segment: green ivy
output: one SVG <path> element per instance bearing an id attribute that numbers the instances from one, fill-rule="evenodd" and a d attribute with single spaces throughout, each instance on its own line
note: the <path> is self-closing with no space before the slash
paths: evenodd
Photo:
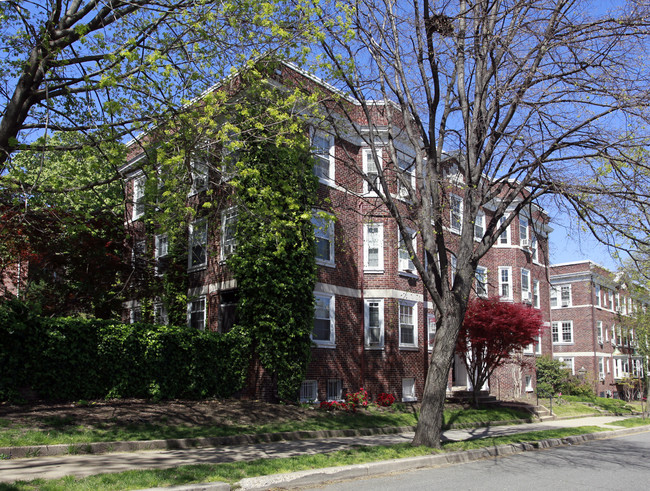
<path id="1" fill-rule="evenodd" d="M 265 108 L 278 105 L 267 102 L 277 96 L 270 90 L 265 92 L 262 87 L 257 95 L 249 94 L 249 113 L 255 112 L 256 126 L 253 131 L 243 122 L 240 126 L 240 135 L 255 134 L 254 138 L 243 142 L 244 148 L 237 163 L 237 176 L 231 183 L 234 188 L 238 208 L 236 253 L 227 261 L 236 278 L 239 292 L 238 319 L 239 327 L 250 335 L 253 350 L 275 383 L 276 396 L 280 399 L 295 400 L 310 359 L 314 309 L 313 291 L 316 278 L 314 232 L 311 217 L 316 198 L 317 180 L 314 174 L 308 139 L 302 127 L 289 119 L 278 125 L 278 113 L 268 116 L 277 124 L 262 124 Z M 273 134 L 265 129 L 273 127 Z"/>

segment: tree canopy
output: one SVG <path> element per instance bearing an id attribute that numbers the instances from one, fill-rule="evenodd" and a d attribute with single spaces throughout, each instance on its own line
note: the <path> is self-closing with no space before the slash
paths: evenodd
<path id="1" fill-rule="evenodd" d="M 509 361 L 513 355 L 535 342 L 539 342 L 543 325 L 543 319 L 541 311 L 524 304 L 504 302 L 497 297 L 490 298 L 475 298 L 470 300 L 466 314 L 457 339 L 456 352 L 460 356 L 467 369 L 468 375 L 473 387 L 474 401 L 476 405 L 478 394 L 495 369 Z"/>

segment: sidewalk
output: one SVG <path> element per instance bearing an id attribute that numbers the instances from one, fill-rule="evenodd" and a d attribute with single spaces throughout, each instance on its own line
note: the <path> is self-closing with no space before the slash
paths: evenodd
<path id="1" fill-rule="evenodd" d="M 411 441 L 413 432 L 394 434 L 382 434 L 366 436 L 339 437 L 311 440 L 284 441 L 269 443 L 225 446 L 177 450 L 165 450 L 111 453 L 98 455 L 70 455 L 64 456 L 0 460 L 0 482 L 10 483 L 18 480 L 53 479 L 69 475 L 80 477 L 103 473 L 118 472 L 134 469 L 166 468 L 194 464 L 207 463 L 212 464 L 266 458 L 270 459 L 329 452 L 361 445 L 386 445 Z M 614 416 L 600 416 L 563 420 L 557 420 L 517 425 L 448 430 L 443 433 L 443 440 L 455 441 L 504 435 L 540 430 L 582 426 L 601 426 L 610 429 L 617 429 L 605 423 L 627 418 Z M 264 484 L 251 483 L 250 489 L 264 488 Z M 194 487 L 185 489 L 207 489 Z"/>

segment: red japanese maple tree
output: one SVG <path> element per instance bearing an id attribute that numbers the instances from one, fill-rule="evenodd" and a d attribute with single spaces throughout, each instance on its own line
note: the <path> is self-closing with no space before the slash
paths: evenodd
<path id="1" fill-rule="evenodd" d="M 497 298 L 475 298 L 469 302 L 468 308 L 457 340 L 456 353 L 460 355 L 467 369 L 468 375 L 473 387 L 474 404 L 477 405 L 478 394 L 495 369 L 508 361 L 514 353 L 519 351 L 536 341 L 536 337 L 540 335 L 543 325 L 541 311 L 524 304 L 504 302 Z"/>

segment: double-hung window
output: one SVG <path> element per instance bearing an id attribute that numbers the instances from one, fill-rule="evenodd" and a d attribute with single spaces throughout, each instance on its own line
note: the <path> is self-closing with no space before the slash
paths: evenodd
<path id="1" fill-rule="evenodd" d="M 364 303 L 365 347 L 379 349 L 384 347 L 384 299 L 365 299 Z"/>
<path id="2" fill-rule="evenodd" d="M 404 272 L 412 274 L 415 274 L 415 267 L 412 260 L 411 256 L 407 248 L 401 232 L 399 232 L 398 255 L 398 269 L 400 272 Z M 407 229 L 405 232 L 409 234 L 412 244 L 414 250 L 417 250 L 416 239 L 416 235 L 414 231 Z"/>
<path id="3" fill-rule="evenodd" d="M 188 324 L 189 326 L 198 330 L 205 330 L 206 312 L 206 300 L 205 296 L 201 296 L 193 300 L 188 303 Z"/>
<path id="4" fill-rule="evenodd" d="M 602 321 L 596 321 L 596 327 L 597 341 L 599 344 L 603 344 L 603 339 L 604 341 L 603 334 L 603 325 Z"/>
<path id="5" fill-rule="evenodd" d="M 203 268 L 207 265 L 207 222 L 204 220 L 199 220 L 190 224 L 189 231 L 188 269 L 191 271 Z"/>
<path id="6" fill-rule="evenodd" d="M 450 197 L 450 230 L 457 233 L 461 233 L 463 220 L 463 201 L 461 197 L 452 194 Z"/>
<path id="7" fill-rule="evenodd" d="M 571 307 L 571 285 L 559 285 L 551 288 L 550 295 L 550 305 L 552 308 L 557 307 Z"/>
<path id="8" fill-rule="evenodd" d="M 521 271 L 521 292 L 522 302 L 527 302 L 532 304 L 532 298 L 531 283 L 530 272 L 528 269 L 522 268 Z"/>
<path id="9" fill-rule="evenodd" d="M 564 367 L 564 369 L 568 370 L 572 373 L 570 374 L 575 374 L 574 367 L 574 357 L 558 356 L 557 357 L 553 357 L 563 363 Z"/>
<path id="10" fill-rule="evenodd" d="M 229 256 L 235 252 L 237 243 L 236 237 L 237 207 L 232 207 L 223 211 L 221 215 L 221 259 L 222 261 L 226 260 Z"/>
<path id="11" fill-rule="evenodd" d="M 398 196 L 403 199 L 409 199 L 409 188 L 414 191 L 415 185 L 415 176 L 414 171 L 415 163 L 412 158 L 401 155 L 398 158 L 398 167 L 401 173 L 401 179 L 403 180 L 398 179 Z M 408 185 L 408 187 L 404 183 L 405 181 Z"/>
<path id="12" fill-rule="evenodd" d="M 510 266 L 498 266 L 499 284 L 499 296 L 504 300 L 513 300 L 512 283 L 512 272 Z"/>
<path id="13" fill-rule="evenodd" d="M 311 337 L 315 344 L 320 346 L 331 347 L 335 346 L 335 296 L 319 293 L 315 293 L 314 326 Z"/>
<path id="14" fill-rule="evenodd" d="M 500 235 L 497 243 L 500 245 L 508 245 L 510 242 L 510 236 L 509 232 L 510 228 L 508 225 Z M 501 226 L 506 222 L 507 218 L 508 217 L 502 216 L 499 221 L 499 226 Z"/>
<path id="15" fill-rule="evenodd" d="M 162 301 L 158 300 L 154 303 L 154 323 L 156 324 L 167 325 L 169 322 L 167 310 L 165 305 Z"/>
<path id="16" fill-rule="evenodd" d="M 339 401 L 343 399 L 342 392 L 342 379 L 327 379 L 327 392 L 326 396 L 328 401 Z"/>
<path id="17" fill-rule="evenodd" d="M 154 242 L 155 275 L 161 275 L 164 271 L 164 259 L 168 256 L 169 242 L 167 234 L 160 234 L 155 236 Z"/>
<path id="18" fill-rule="evenodd" d="M 429 312 L 427 316 L 428 344 L 429 350 L 432 350 L 435 337 L 437 329 L 437 321 L 434 313 Z"/>
<path id="19" fill-rule="evenodd" d="M 367 179 L 364 179 L 363 186 L 363 191 L 366 195 L 370 193 L 375 194 L 377 189 L 381 194 L 381 184 L 379 178 L 380 171 L 382 163 L 382 153 L 381 149 L 376 149 L 374 156 L 371 148 L 363 148 L 363 171 Z M 372 187 L 368 182 L 368 179 L 372 183 Z"/>
<path id="20" fill-rule="evenodd" d="M 573 344 L 573 321 L 558 321 L 556 322 L 552 322 L 551 327 L 552 325 L 552 340 L 553 344 Z"/>
<path id="21" fill-rule="evenodd" d="M 519 218 L 519 227 L 520 245 L 523 247 L 530 247 L 529 226 L 528 219 L 520 215 Z"/>
<path id="22" fill-rule="evenodd" d="M 475 273 L 476 287 L 476 292 L 477 296 L 482 297 L 487 297 L 488 295 L 487 268 L 481 266 L 477 266 Z"/>
<path id="23" fill-rule="evenodd" d="M 399 301 L 399 347 L 417 347 L 417 305 L 415 302 Z"/>
<path id="24" fill-rule="evenodd" d="M 145 209 L 145 192 L 146 176 L 141 176 L 133 180 L 133 201 L 132 220 L 135 220 L 143 216 Z"/>
<path id="25" fill-rule="evenodd" d="M 335 265 L 334 250 L 334 223 L 330 220 L 324 217 L 318 216 L 316 210 L 312 219 L 312 223 L 314 227 L 316 251 L 316 263 L 319 264 L 332 267 Z"/>
<path id="26" fill-rule="evenodd" d="M 476 217 L 474 225 L 474 238 L 477 240 L 482 240 L 485 232 L 485 216 L 484 212 L 479 210 Z"/>
<path id="27" fill-rule="evenodd" d="M 194 154 L 191 161 L 191 186 L 189 195 L 194 195 L 208 188 L 208 184 L 209 169 L 208 162 L 208 157 L 207 148 Z"/>
<path id="28" fill-rule="evenodd" d="M 312 149 L 314 157 L 314 173 L 321 181 L 333 181 L 335 177 L 335 152 L 334 139 L 333 135 L 317 130 L 312 133 Z"/>
<path id="29" fill-rule="evenodd" d="M 380 273 L 384 271 L 384 261 L 383 254 L 384 250 L 383 233 L 383 223 L 368 223 L 364 225 L 364 271 Z"/>
<path id="30" fill-rule="evenodd" d="M 540 282 L 539 280 L 535 280 L 533 281 L 532 302 L 532 306 L 539 309 L 540 307 Z"/>
<path id="31" fill-rule="evenodd" d="M 594 289 L 595 302 L 594 302 L 596 307 L 600 307 L 601 305 L 601 288 L 599 284 L 595 284 Z"/>

